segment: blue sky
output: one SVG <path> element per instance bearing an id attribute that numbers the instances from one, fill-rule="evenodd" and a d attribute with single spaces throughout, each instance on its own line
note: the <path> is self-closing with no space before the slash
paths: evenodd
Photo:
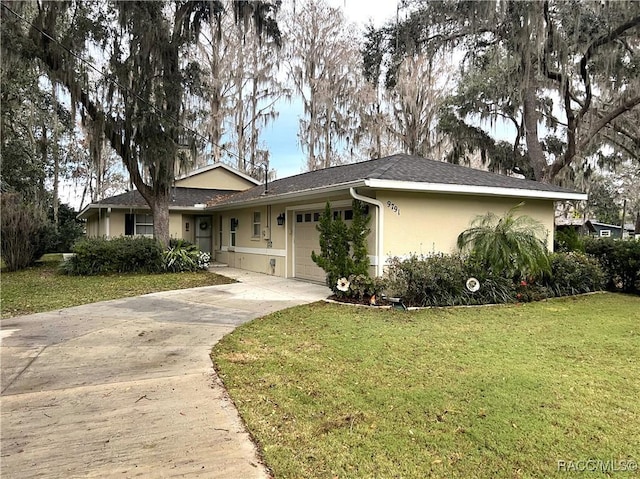
<path id="1" fill-rule="evenodd" d="M 270 168 L 275 169 L 277 178 L 281 178 L 302 172 L 305 162 L 305 156 L 300 147 L 298 139 L 299 119 L 303 112 L 302 104 L 300 100 L 289 102 L 283 101 L 278 105 L 279 113 L 278 118 L 265 128 L 262 137 L 262 139 L 270 153 Z"/>
<path id="2" fill-rule="evenodd" d="M 298 139 L 299 119 L 303 112 L 303 107 L 300 99 L 295 99 L 291 102 L 281 101 L 276 107 L 279 111 L 279 117 L 265 128 L 262 139 L 270 153 L 270 167 L 276 170 L 278 179 L 303 172 L 306 162 L 305 155 L 302 151 Z M 333 7 L 342 8 L 347 20 L 356 24 L 358 28 L 363 28 L 370 20 L 377 26 L 381 26 L 385 21 L 391 18 L 395 18 L 397 5 L 396 0 L 377 0 L 373 6 L 371 0 L 326 0 Z"/>

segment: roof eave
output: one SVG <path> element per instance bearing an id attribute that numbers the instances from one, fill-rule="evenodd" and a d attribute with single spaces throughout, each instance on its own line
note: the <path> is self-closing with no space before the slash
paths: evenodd
<path id="1" fill-rule="evenodd" d="M 91 203 L 81 210 L 76 216 L 77 219 L 86 219 L 90 216 L 89 213 L 96 210 L 101 210 L 110 208 L 113 209 L 125 210 L 134 209 L 150 209 L 149 205 L 133 205 L 113 204 Z M 169 211 L 204 211 L 207 209 L 206 204 L 200 204 L 196 205 L 188 206 L 169 205 Z"/>
<path id="2" fill-rule="evenodd" d="M 523 198 L 559 200 L 587 200 L 588 195 L 583 193 L 575 192 L 546 191 L 521 188 L 495 187 L 485 186 L 450 184 L 413 182 L 405 181 L 374 179 L 366 179 L 365 185 L 372 188 L 383 189 L 409 191 L 415 191 L 439 193 L 468 195 L 491 196 L 501 196 Z"/>
<path id="3" fill-rule="evenodd" d="M 264 194 L 257 198 L 253 198 L 248 200 L 209 206 L 209 210 L 221 211 L 245 207 L 258 206 L 262 205 L 284 203 L 314 195 L 320 194 L 337 192 L 342 190 L 347 191 L 352 187 L 365 186 L 365 180 L 357 180 L 323 187 L 313 188 L 292 192 L 272 195 L 268 193 Z"/>

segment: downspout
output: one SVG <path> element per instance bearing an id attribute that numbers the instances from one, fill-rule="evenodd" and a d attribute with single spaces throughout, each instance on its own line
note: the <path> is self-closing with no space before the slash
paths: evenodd
<path id="1" fill-rule="evenodd" d="M 383 204 L 378 200 L 358 194 L 352 186 L 349 191 L 352 198 L 375 206 L 378 208 L 376 232 L 376 253 L 377 257 L 376 274 L 378 276 L 382 276 L 384 272 L 384 254 L 383 239 L 384 235 L 383 232 L 384 222 L 383 213 L 384 211 Z"/>

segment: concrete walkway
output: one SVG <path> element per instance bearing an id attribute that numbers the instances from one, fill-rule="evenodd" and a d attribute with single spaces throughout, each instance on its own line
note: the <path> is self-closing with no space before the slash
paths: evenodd
<path id="1" fill-rule="evenodd" d="M 212 346 L 226 334 L 242 323 L 277 310 L 322 299 L 331 293 L 323 286 L 225 268 L 219 273 L 241 281 L 233 284 L 159 293 L 1 320 L 1 451 L 0 474 L 6 478 L 143 477 L 262 478 L 269 476 L 234 407 L 213 370 L 209 355 Z"/>

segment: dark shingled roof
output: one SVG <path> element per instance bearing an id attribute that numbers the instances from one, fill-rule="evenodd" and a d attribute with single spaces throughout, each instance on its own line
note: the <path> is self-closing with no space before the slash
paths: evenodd
<path id="1" fill-rule="evenodd" d="M 520 179 L 449 163 L 425 159 L 421 157 L 403 154 L 396 154 L 388 157 L 328 168 L 279 179 L 268 184 L 268 196 L 270 197 L 370 179 L 441 184 L 521 189 L 545 192 L 578 193 L 574 190 L 529 180 Z M 237 193 L 225 198 L 216 198 L 209 202 L 210 206 L 233 204 L 259 198 L 264 193 L 264 185 L 259 185 L 248 190 Z"/>
<path id="2" fill-rule="evenodd" d="M 197 188 L 177 187 L 171 189 L 171 196 L 170 207 L 191 207 L 197 204 L 205 204 L 211 201 L 238 192 L 235 190 L 224 190 Z M 136 206 L 148 208 L 148 206 L 141 194 L 136 189 L 122 194 L 107 198 L 96 203 L 98 205 L 111 205 Z"/>

